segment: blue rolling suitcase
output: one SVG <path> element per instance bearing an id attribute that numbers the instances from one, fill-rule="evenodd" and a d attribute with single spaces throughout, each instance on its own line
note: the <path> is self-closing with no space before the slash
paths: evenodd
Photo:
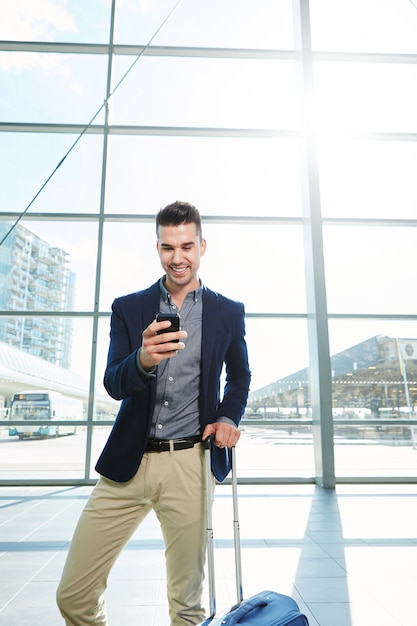
<path id="1" fill-rule="evenodd" d="M 216 618 L 215 580 L 214 575 L 214 544 L 213 539 L 211 465 L 210 454 L 211 438 L 205 442 L 205 460 L 207 507 L 207 564 L 209 587 L 210 617 L 198 626 L 235 626 L 239 625 L 246 626 L 308 626 L 307 617 L 301 613 L 297 603 L 290 597 L 273 591 L 265 590 L 245 600 L 243 599 L 240 536 L 237 491 L 236 454 L 233 447 L 231 452 L 232 470 L 233 514 L 236 584 L 237 604 L 226 614 Z"/>

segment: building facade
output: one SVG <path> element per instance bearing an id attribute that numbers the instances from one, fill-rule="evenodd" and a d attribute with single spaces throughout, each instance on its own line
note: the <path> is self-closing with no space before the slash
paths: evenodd
<path id="1" fill-rule="evenodd" d="M 70 318 L 56 316 L 46 317 L 25 315 L 25 311 L 65 312 L 72 308 L 74 295 L 75 277 L 71 271 L 69 255 L 62 249 L 52 245 L 18 223 L 0 248 L 0 279 L 2 287 L 0 294 L 0 309 L 14 311 L 11 317 L 0 317 L 0 341 L 6 343 L 61 367 L 70 368 L 71 359 L 72 322 Z M 3 237 L 12 228 L 12 222 L 0 222 L 0 236 Z M 23 315 L 15 315 L 19 311 Z"/>

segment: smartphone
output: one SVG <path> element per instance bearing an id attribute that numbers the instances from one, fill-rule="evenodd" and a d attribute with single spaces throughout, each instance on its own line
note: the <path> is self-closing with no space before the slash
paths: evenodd
<path id="1" fill-rule="evenodd" d="M 163 330 L 157 331 L 157 334 L 161 334 L 166 333 L 180 331 L 180 317 L 178 314 L 168 313 L 158 313 L 156 317 L 156 321 L 161 322 L 159 321 L 164 321 L 168 320 L 171 322 L 171 326 Z M 179 339 L 173 339 L 172 342 L 179 342 Z"/>

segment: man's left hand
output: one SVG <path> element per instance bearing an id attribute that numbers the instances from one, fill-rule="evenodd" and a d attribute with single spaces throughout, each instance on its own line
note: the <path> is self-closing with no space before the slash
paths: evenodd
<path id="1" fill-rule="evenodd" d="M 215 445 L 221 448 L 232 447 L 236 445 L 240 437 L 240 431 L 236 427 L 224 422 L 215 422 L 206 426 L 203 433 L 202 438 L 204 440 L 211 435 L 215 435 L 214 441 Z"/>

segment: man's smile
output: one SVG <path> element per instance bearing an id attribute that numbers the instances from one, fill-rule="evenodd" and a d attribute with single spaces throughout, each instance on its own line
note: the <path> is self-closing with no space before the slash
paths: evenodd
<path id="1" fill-rule="evenodd" d="M 180 274 L 178 273 L 183 273 L 187 270 L 187 266 L 178 267 L 170 266 L 171 271 Z"/>

